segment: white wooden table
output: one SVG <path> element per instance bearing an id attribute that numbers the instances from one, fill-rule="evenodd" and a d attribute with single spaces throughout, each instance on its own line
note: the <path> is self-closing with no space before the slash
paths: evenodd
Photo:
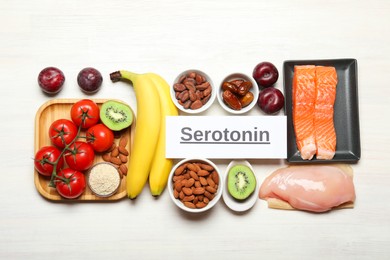
<path id="1" fill-rule="evenodd" d="M 137 0 L 91 1 L 1 1 L 0 2 L 0 80 L 2 113 L 0 143 L 1 172 L 0 191 L 0 259 L 7 259 L 153 259 L 390 259 L 390 176 L 388 165 L 390 154 L 389 119 L 390 90 L 388 78 L 390 74 L 390 2 L 383 0 L 361 1 L 286 1 L 245 0 L 241 1 L 141 1 Z M 326 214 L 313 214 L 297 211 L 284 211 L 268 209 L 264 201 L 259 200 L 253 209 L 244 214 L 236 214 L 229 210 L 222 201 L 208 213 L 201 215 L 187 215 L 174 206 L 166 192 L 158 199 L 152 198 L 147 187 L 134 202 L 126 199 L 113 203 L 54 203 L 42 198 L 36 190 L 33 181 L 34 119 L 37 109 L 50 98 L 119 98 L 136 107 L 134 92 L 129 85 L 109 82 L 109 73 L 119 69 L 126 69 L 138 72 L 156 71 L 170 82 L 183 70 L 193 68 L 204 70 L 218 83 L 228 73 L 239 71 L 250 74 L 257 63 L 265 60 L 273 62 L 282 74 L 282 61 L 293 59 L 330 59 L 335 58 L 354 58 L 358 59 L 360 121 L 362 156 L 360 161 L 353 165 L 357 198 L 355 209 L 333 211 Z M 40 91 L 37 82 L 37 75 L 45 66 L 57 66 L 64 71 L 66 78 L 65 88 L 56 97 L 48 97 Z M 78 71 L 87 66 L 98 68 L 104 76 L 103 89 L 93 96 L 87 96 L 78 89 L 76 78 Z M 251 160 L 261 181 L 272 171 L 286 164 L 285 160 Z M 224 113 L 216 101 L 206 115 L 219 115 Z M 215 160 L 223 171 L 230 160 Z M 254 109 L 249 115 L 260 115 L 261 111 Z M 283 89 L 283 81 L 281 77 L 276 86 Z"/>

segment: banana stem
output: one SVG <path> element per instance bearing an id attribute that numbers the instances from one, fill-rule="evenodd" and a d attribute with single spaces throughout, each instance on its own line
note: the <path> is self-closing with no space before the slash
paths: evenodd
<path id="1" fill-rule="evenodd" d="M 131 72 L 123 70 L 119 70 L 112 73 L 110 73 L 110 78 L 112 82 L 117 82 L 125 78 L 130 80 L 130 81 L 134 82 L 134 81 L 138 75 L 138 74 Z"/>

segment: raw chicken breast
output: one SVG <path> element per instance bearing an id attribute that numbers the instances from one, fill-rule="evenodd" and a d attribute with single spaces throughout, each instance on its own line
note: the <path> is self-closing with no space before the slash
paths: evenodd
<path id="1" fill-rule="evenodd" d="M 341 165 L 337 166 L 333 165 L 307 165 L 303 166 L 291 166 L 286 168 L 278 169 L 265 179 L 260 188 L 259 197 L 268 201 L 271 208 L 270 202 L 275 203 L 275 208 L 297 209 L 315 212 L 323 212 L 331 210 L 331 209 L 347 203 L 353 203 L 356 198 L 352 174 L 352 168 L 346 165 Z"/>

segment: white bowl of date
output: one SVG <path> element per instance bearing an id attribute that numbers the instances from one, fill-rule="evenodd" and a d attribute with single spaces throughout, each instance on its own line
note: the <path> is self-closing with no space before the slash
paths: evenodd
<path id="1" fill-rule="evenodd" d="M 223 79 L 218 87 L 217 94 L 217 98 L 219 103 L 224 110 L 232 114 L 243 114 L 248 112 L 256 105 L 259 95 L 259 89 L 256 83 L 253 78 L 243 73 L 237 73 L 239 72 L 230 74 Z M 223 84 L 230 86 L 228 91 L 232 99 L 228 105 L 229 100 L 224 99 L 223 95 L 225 90 L 228 90 Z M 241 91 L 235 82 L 245 82 L 246 86 L 251 86 L 249 89 Z M 233 92 L 238 92 L 243 94 L 235 93 Z"/>

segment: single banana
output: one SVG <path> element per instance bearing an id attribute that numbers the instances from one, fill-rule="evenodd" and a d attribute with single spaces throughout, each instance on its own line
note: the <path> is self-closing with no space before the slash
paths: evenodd
<path id="1" fill-rule="evenodd" d="M 110 74 L 111 80 L 115 82 L 121 79 L 126 79 L 132 82 L 136 97 L 137 105 L 137 117 L 134 136 L 134 140 L 130 158 L 128 164 L 127 187 L 127 191 L 129 199 L 134 199 L 140 194 L 148 179 L 152 161 L 154 156 L 159 136 L 161 125 L 161 119 L 160 110 L 161 110 L 159 94 L 149 74 L 138 74 L 123 70 L 121 70 Z"/>
<path id="2" fill-rule="evenodd" d="M 178 116 L 178 109 L 174 104 L 171 98 L 170 93 L 170 87 L 166 81 L 160 76 L 151 72 L 149 75 L 157 89 L 160 97 L 161 113 L 161 127 L 158 141 L 149 176 L 149 183 L 151 194 L 154 196 L 159 196 L 164 190 L 166 186 L 168 181 L 168 177 L 173 165 L 173 160 L 165 158 L 166 146 L 166 116 Z"/>

